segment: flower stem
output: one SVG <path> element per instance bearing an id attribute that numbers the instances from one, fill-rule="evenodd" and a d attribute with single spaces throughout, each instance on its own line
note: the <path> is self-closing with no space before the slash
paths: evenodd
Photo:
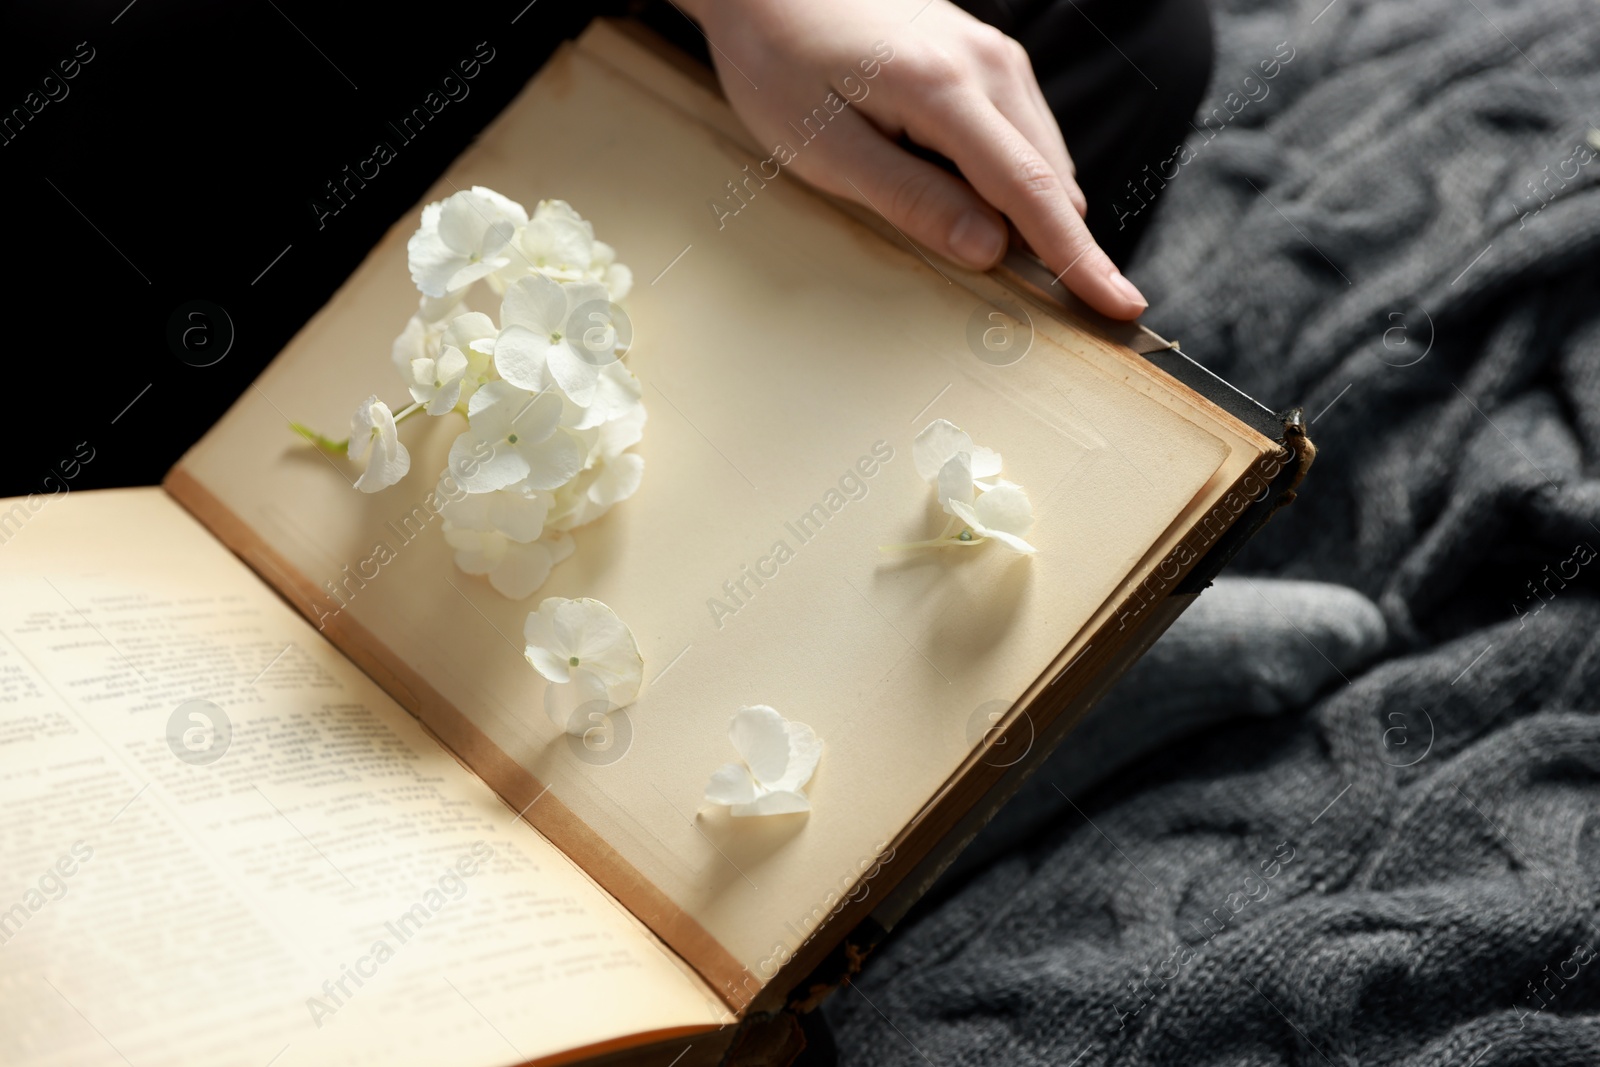
<path id="1" fill-rule="evenodd" d="M 304 438 L 314 446 L 332 455 L 347 455 L 349 442 L 348 438 L 336 441 L 302 424 L 291 422 L 290 427 L 292 431 Z"/>
<path id="2" fill-rule="evenodd" d="M 951 516 L 938 537 L 924 541 L 880 546 L 880 551 L 914 550 L 923 548 L 960 547 L 981 544 L 987 539 L 975 536 L 965 541 L 955 535 L 958 528 L 966 529 L 956 516 Z"/>
<path id="3" fill-rule="evenodd" d="M 954 537 L 942 537 L 924 541 L 880 546 L 880 551 L 913 550 L 927 548 L 962 547 L 975 546 L 983 543 L 988 539 L 979 537 L 964 541 Z"/>

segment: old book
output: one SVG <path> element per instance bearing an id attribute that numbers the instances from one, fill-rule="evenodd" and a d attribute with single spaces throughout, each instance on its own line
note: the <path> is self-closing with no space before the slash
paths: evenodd
<path id="1" fill-rule="evenodd" d="M 307 448 L 286 424 L 341 425 L 360 398 L 393 379 L 388 347 L 415 304 L 405 259 L 411 212 L 159 488 L 0 502 L 0 845 L 7 860 L 0 888 L 0 1050 L 6 1063 L 442 1064 L 783 1062 L 802 1011 L 839 979 L 1121 670 L 1136 658 L 1286 496 L 1301 472 L 1303 437 L 1140 327 L 1107 324 L 1067 305 L 1046 271 L 1020 257 L 987 276 L 931 261 L 879 220 L 775 176 L 706 81 L 627 24 L 600 23 L 562 51 L 430 191 L 429 201 L 481 184 L 523 201 L 568 198 L 635 268 L 633 369 L 646 385 L 645 481 L 638 495 L 576 535 L 577 549 L 530 601 L 511 602 L 451 566 L 433 486 L 458 424 L 406 425 L 413 474 L 382 495 L 356 493 L 352 466 Z M 522 659 L 521 621 L 544 596 L 595 596 L 630 623 L 646 660 L 644 689 L 596 748 L 559 731 L 541 710 L 543 683 Z M 942 520 L 911 460 L 911 439 L 932 417 L 946 417 L 1000 451 L 1035 503 L 1034 558 L 984 550 L 885 555 L 878 546 L 929 537 Z M 813 725 L 826 745 L 807 815 L 738 820 L 701 804 L 709 773 L 730 758 L 728 718 L 756 702 Z"/>

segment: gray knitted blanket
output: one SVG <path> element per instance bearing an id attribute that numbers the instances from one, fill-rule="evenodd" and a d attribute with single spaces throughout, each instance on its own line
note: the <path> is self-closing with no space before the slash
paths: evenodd
<path id="1" fill-rule="evenodd" d="M 1600 561 L 1600 132 L 1600 8 L 1591 0 L 1220 0 L 1215 81 L 1184 153 L 1150 163 L 1167 188 L 1133 276 L 1152 301 L 1151 325 L 1250 393 L 1280 404 L 1303 402 L 1322 453 L 1299 501 L 1271 524 L 1164 640 L 828 1009 L 845 1064 L 1262 1065 L 1551 1065 L 1600 1063 Z"/>

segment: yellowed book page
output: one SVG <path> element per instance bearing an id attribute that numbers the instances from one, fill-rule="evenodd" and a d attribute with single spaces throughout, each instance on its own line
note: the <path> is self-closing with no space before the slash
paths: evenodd
<path id="1" fill-rule="evenodd" d="M 733 219 L 709 210 L 748 158 L 713 132 L 590 59 L 566 50 L 444 176 L 431 198 L 481 183 L 531 205 L 544 196 L 569 199 L 634 268 L 639 284 L 625 303 L 636 332 L 630 363 L 645 384 L 644 485 L 637 495 L 576 536 L 577 549 L 531 600 L 515 603 L 453 568 L 430 497 L 460 417 L 404 425 L 413 474 L 376 497 L 351 489 L 355 468 L 308 450 L 285 430 L 291 418 L 341 434 L 355 405 L 374 390 L 396 405 L 406 397 L 389 361 L 389 344 L 415 306 L 404 250 L 418 213 L 403 218 L 346 285 L 181 466 L 325 596 L 300 607 L 316 617 L 352 617 L 700 924 L 759 980 L 770 977 L 937 791 L 981 738 L 973 715 L 1024 693 L 1223 464 L 1230 447 L 1163 403 L 1154 380 L 1037 337 L 1026 357 L 1003 366 L 976 355 L 970 337 L 994 309 L 909 248 L 896 248 L 788 180 L 766 182 Z M 601 598 L 633 628 L 646 660 L 644 693 L 627 712 L 624 752 L 586 758 L 543 713 L 543 683 L 522 659 L 522 620 L 546 596 Z M 885 555 L 878 546 L 936 536 L 945 522 L 911 458 L 913 437 L 934 417 L 947 418 L 1004 455 L 1005 475 L 1030 491 L 1039 555 L 1024 560 L 995 546 Z M 736 820 L 700 808 L 706 779 L 734 756 L 727 723 L 738 707 L 758 702 L 813 726 L 825 741 L 808 815 Z"/>
<path id="2" fill-rule="evenodd" d="M 502 1067 L 644 1031 L 717 1025 L 722 1007 L 628 915 L 453 758 L 159 489 L 75 494 L 28 513 L 28 503 L 0 500 L 0 515 L 24 507 L 27 521 L 0 549 L 0 1061 L 11 1067 L 103 1064 L 324 1065 L 368 1063 Z"/>

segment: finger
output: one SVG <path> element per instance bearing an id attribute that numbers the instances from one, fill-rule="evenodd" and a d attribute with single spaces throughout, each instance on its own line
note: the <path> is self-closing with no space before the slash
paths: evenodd
<path id="1" fill-rule="evenodd" d="M 1066 194 L 1081 218 L 1087 212 L 1087 200 L 1075 179 L 1075 168 L 1057 123 L 1043 100 L 1029 73 L 1024 73 L 1027 86 L 1017 86 L 1008 92 L 990 94 L 995 106 L 1040 153 L 1060 177 Z"/>
<path id="2" fill-rule="evenodd" d="M 1075 178 L 1076 170 L 1057 121 L 1041 90 L 1025 47 L 1009 36 L 995 34 L 995 61 L 990 67 L 986 81 L 990 98 L 997 108 L 1047 160 L 1060 176 L 1067 194 L 1082 218 L 1087 212 L 1087 201 Z"/>
<path id="3" fill-rule="evenodd" d="M 1042 154 L 985 97 L 973 91 L 950 92 L 940 106 L 926 103 L 906 113 L 908 130 L 912 138 L 949 156 L 983 197 L 1008 215 L 1069 290 L 1099 311 L 1115 319 L 1134 319 L 1149 305 L 1097 244 L 1067 194 L 1063 181 Z"/>
<path id="4" fill-rule="evenodd" d="M 1081 218 L 1086 216 L 1088 205 L 1081 186 L 1076 180 L 1076 166 L 1065 143 L 1063 135 L 1054 113 L 1037 82 L 1030 73 L 1027 82 L 1027 87 L 1036 112 L 1047 126 L 1060 146 L 1065 158 L 1066 173 L 1071 177 L 1069 192 Z"/>
<path id="5" fill-rule="evenodd" d="M 1005 253 L 1007 233 L 1002 216 L 966 183 L 942 169 L 912 155 L 888 140 L 873 124 L 847 108 L 828 125 L 825 139 L 801 151 L 791 166 L 797 175 L 826 191 L 862 203 L 878 212 L 907 237 L 958 263 L 981 271 L 995 265 Z"/>
<path id="6" fill-rule="evenodd" d="M 990 100 L 1057 172 L 1080 216 L 1088 210 L 1088 205 L 1077 183 L 1077 169 L 1061 133 L 1061 129 L 1034 76 L 1034 63 L 1017 39 L 996 33 L 991 47 L 994 54 L 984 76 Z"/>

